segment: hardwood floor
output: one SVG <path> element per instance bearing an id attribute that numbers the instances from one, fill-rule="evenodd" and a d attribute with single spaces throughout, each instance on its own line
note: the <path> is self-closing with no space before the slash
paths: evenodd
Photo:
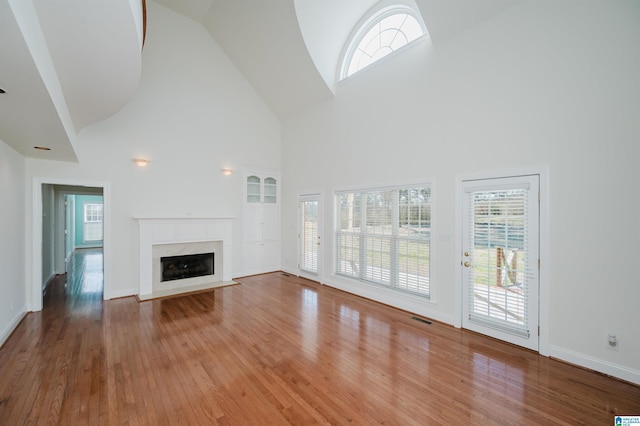
<path id="1" fill-rule="evenodd" d="M 613 424 L 614 414 L 640 414 L 640 387 L 571 366 L 498 341 L 438 323 L 430 325 L 413 319 L 409 314 L 302 279 L 277 273 L 238 279 L 241 284 L 194 295 L 138 303 L 133 297 L 102 302 L 95 285 L 86 284 L 72 273 L 65 288 L 64 279 L 57 280 L 47 294 L 42 312 L 29 314 L 0 351 L 0 424 L 17 425 L 32 423 L 84 424 L 209 424 L 251 425 L 310 424 Z"/>

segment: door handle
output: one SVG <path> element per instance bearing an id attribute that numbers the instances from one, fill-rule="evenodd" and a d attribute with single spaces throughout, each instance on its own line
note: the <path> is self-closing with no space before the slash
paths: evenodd
<path id="1" fill-rule="evenodd" d="M 463 265 L 466 267 L 473 267 L 473 266 L 470 262 L 466 261 Z"/>

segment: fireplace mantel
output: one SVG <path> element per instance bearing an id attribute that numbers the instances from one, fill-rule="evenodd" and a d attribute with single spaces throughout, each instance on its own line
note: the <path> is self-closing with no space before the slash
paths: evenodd
<path id="1" fill-rule="evenodd" d="M 197 243 L 206 242 L 222 242 L 222 269 L 221 280 L 215 283 L 211 287 L 227 284 L 231 282 L 232 261 L 232 217 L 209 217 L 153 218 L 142 218 L 136 217 L 139 231 L 138 236 L 139 286 L 138 294 L 140 299 L 149 299 L 155 297 L 153 285 L 153 247 L 157 245 Z"/>

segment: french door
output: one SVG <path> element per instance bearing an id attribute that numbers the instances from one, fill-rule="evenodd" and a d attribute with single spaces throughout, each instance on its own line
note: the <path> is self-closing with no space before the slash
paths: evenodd
<path id="1" fill-rule="evenodd" d="M 463 195 L 462 260 L 461 264 L 463 309 L 462 327 L 515 344 L 538 351 L 539 249 L 539 175 L 530 175 L 504 178 L 463 181 Z"/>
<path id="2" fill-rule="evenodd" d="M 299 196 L 299 256 L 298 267 L 300 275 L 314 280 L 319 281 L 319 272 L 321 253 L 320 249 L 321 221 L 320 209 L 321 207 L 321 196 L 318 194 Z"/>

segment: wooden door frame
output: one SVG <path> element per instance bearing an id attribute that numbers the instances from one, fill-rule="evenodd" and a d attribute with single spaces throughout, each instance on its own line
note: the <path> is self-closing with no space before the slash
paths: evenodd
<path id="1" fill-rule="evenodd" d="M 464 195 L 463 182 L 470 180 L 491 179 L 530 175 L 539 175 L 540 202 L 539 207 L 539 243 L 540 259 L 539 282 L 539 334 L 538 353 L 545 356 L 550 356 L 549 331 L 550 284 L 549 267 L 549 176 L 548 166 L 539 166 L 537 167 L 526 167 L 513 169 L 497 170 L 456 176 L 455 234 L 455 280 L 454 327 L 462 328 L 462 305 L 464 301 L 461 267 L 463 260 L 462 250 L 463 200 Z"/>

